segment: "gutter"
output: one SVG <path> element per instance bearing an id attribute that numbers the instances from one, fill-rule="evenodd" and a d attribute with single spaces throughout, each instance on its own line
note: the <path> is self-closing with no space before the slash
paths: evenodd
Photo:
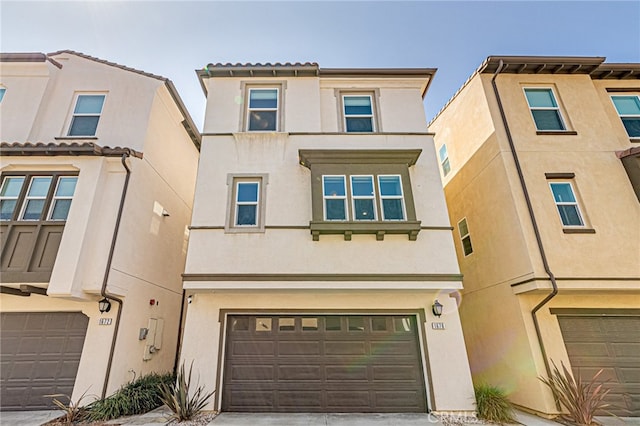
<path id="1" fill-rule="evenodd" d="M 537 316 L 537 312 L 554 297 L 558 294 L 558 289 L 555 277 L 549 266 L 540 233 L 534 213 L 531 200 L 509 127 L 496 83 L 496 79 L 498 75 L 504 68 L 504 61 L 500 58 L 498 66 L 492 77 L 491 82 L 499 109 L 501 117 L 507 137 L 525 199 L 528 211 L 545 271 L 548 276 L 552 286 L 552 291 L 539 303 L 532 309 L 531 313 L 546 372 L 548 377 L 552 377 L 551 369 L 549 363 Z M 555 391 L 553 394 L 556 406 L 559 412 L 562 409 Z"/>
<path id="2" fill-rule="evenodd" d="M 115 301 L 119 306 L 114 329 L 108 361 L 101 395 L 101 399 L 105 398 L 114 356 L 115 348 L 121 317 L 123 306 L 123 300 L 110 293 L 107 292 L 107 285 L 119 230 L 125 199 L 129 183 L 131 171 L 125 161 L 130 154 L 126 151 L 122 156 L 121 161 L 126 173 L 125 181 L 123 187 L 118 211 L 111 244 L 108 257 L 101 289 L 101 296 L 108 299 Z"/>

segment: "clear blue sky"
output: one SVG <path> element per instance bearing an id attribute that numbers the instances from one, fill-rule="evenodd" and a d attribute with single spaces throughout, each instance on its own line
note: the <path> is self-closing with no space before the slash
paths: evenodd
<path id="1" fill-rule="evenodd" d="M 205 100 L 194 71 L 211 62 L 316 62 L 323 68 L 364 67 L 420 67 L 439 68 L 425 101 L 426 119 L 431 119 L 488 55 L 535 55 L 606 56 L 608 62 L 640 62 L 640 0 L 626 1 L 392 1 L 289 1 L 285 2 L 149 1 L 45 2 L 23 1 L 15 2 L 0 0 L 1 27 L 0 50 L 4 52 L 48 52 L 70 49 L 170 78 L 175 84 L 194 119 L 201 129 L 204 112 Z"/>

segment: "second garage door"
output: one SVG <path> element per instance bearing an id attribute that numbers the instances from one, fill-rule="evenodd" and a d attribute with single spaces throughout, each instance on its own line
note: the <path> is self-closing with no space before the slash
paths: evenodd
<path id="1" fill-rule="evenodd" d="M 257 315 L 253 316 L 229 316 L 227 323 L 227 336 L 222 406 L 224 411 L 287 412 L 426 412 L 426 396 L 415 316 L 386 315 L 364 316 L 287 316 Z"/>
<path id="2" fill-rule="evenodd" d="M 557 315 L 574 375 L 580 374 L 583 379 L 589 379 L 601 369 L 605 370 L 599 377 L 603 380 L 608 380 L 605 386 L 611 388 L 608 401 L 613 406 L 606 409 L 619 416 L 640 416 L 640 316 L 565 316 Z"/>

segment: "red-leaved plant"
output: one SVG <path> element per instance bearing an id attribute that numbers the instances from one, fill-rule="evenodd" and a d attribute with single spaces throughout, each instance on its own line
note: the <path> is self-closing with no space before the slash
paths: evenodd
<path id="1" fill-rule="evenodd" d="M 552 360 L 553 366 L 553 370 L 550 378 L 538 377 L 542 382 L 550 388 L 557 399 L 568 411 L 567 421 L 568 420 L 578 425 L 590 425 L 594 424 L 593 419 L 597 411 L 602 410 L 611 405 L 603 401 L 611 389 L 603 387 L 604 383 L 599 383 L 598 378 L 602 373 L 604 369 L 600 369 L 589 381 L 583 381 L 579 374 L 575 379 L 561 361 L 562 373 Z"/>

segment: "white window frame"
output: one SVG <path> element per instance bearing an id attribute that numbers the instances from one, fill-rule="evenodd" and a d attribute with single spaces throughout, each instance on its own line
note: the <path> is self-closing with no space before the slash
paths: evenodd
<path id="1" fill-rule="evenodd" d="M 569 181 L 560 180 L 562 181 L 549 182 L 549 186 L 554 204 L 555 204 L 558 215 L 563 228 L 585 228 L 586 224 L 584 216 L 581 211 L 577 195 L 572 183 Z M 564 223 L 559 207 L 565 205 L 574 205 L 579 219 L 581 223 L 578 225 L 568 225 Z M 555 196 L 553 189 L 553 185 L 569 185 L 572 194 L 575 201 L 573 202 L 562 202 L 556 201 Z"/>
<path id="2" fill-rule="evenodd" d="M 260 213 L 259 209 L 260 203 L 261 184 L 260 180 L 245 179 L 247 180 L 239 180 L 235 182 L 234 218 L 233 222 L 233 226 L 239 228 L 255 228 L 259 226 L 260 220 Z M 255 224 L 238 224 L 239 206 L 254 206 L 255 210 Z M 256 201 L 239 201 L 238 197 L 240 193 L 240 185 L 257 185 L 256 196 Z"/>
<path id="3" fill-rule="evenodd" d="M 623 114 L 618 111 L 616 106 L 614 102 L 613 103 L 613 98 L 618 97 L 633 97 L 637 98 L 638 102 L 640 102 L 640 95 L 630 93 L 626 94 L 619 94 L 610 96 L 614 109 L 620 118 L 626 133 L 630 138 L 635 140 L 640 138 L 640 136 L 633 136 L 629 135 L 624 123 L 623 118 L 636 118 L 640 120 L 640 114 Z"/>
<path id="4" fill-rule="evenodd" d="M 107 93 L 103 92 L 83 92 L 79 93 L 76 93 L 74 97 L 74 101 L 71 109 L 67 127 L 66 137 L 74 138 L 78 138 L 95 137 L 97 134 L 98 128 L 102 115 L 106 101 Z M 76 116 L 81 117 L 90 117 L 97 116 L 98 120 L 94 134 L 90 135 L 71 135 L 71 132 L 74 119 Z M 79 98 L 83 96 L 102 96 L 103 100 L 101 108 L 99 114 L 93 113 L 75 113 Z"/>
<path id="5" fill-rule="evenodd" d="M 470 232 L 467 218 L 463 217 L 458 223 L 457 225 L 458 227 L 458 231 L 460 239 L 462 252 L 465 258 L 466 257 L 467 257 L 474 253 L 473 246 L 473 244 L 470 236 Z M 464 239 L 468 237 L 471 249 L 469 253 L 466 253 L 466 252 L 464 244 Z M 466 229 L 467 232 L 463 235 L 462 233 L 461 226 L 460 226 L 464 221 Z"/>
<path id="6" fill-rule="evenodd" d="M 15 178 L 22 178 L 23 180 L 17 195 L 15 197 L 11 196 L 4 196 L 0 195 L 0 201 L 9 200 L 15 200 L 16 202 L 12 215 L 10 219 L 0 219 L 0 221 L 8 221 L 12 220 L 15 215 L 15 209 L 22 207 L 18 205 L 23 187 L 25 183 L 23 182 L 26 180 L 26 176 L 22 175 L 9 175 L 2 178 L 1 186 L 0 187 L 0 192 L 10 179 Z"/>
<path id="7" fill-rule="evenodd" d="M 402 176 L 398 174 L 381 174 L 377 176 L 378 189 L 380 201 L 379 205 L 380 213 L 383 221 L 391 221 L 401 222 L 407 220 L 406 206 L 406 202 L 404 196 L 404 191 L 403 187 Z M 403 219 L 388 219 L 385 217 L 385 213 L 382 201 L 386 199 L 400 199 L 402 206 L 402 211 Z M 381 177 L 396 177 L 399 179 L 400 189 L 401 194 L 392 196 L 385 196 L 382 194 L 380 180 Z"/>
<path id="8" fill-rule="evenodd" d="M 530 114 L 537 131 L 540 132 L 564 132 L 568 130 L 567 125 L 560 108 L 560 104 L 558 101 L 558 97 L 552 87 L 537 87 L 524 87 L 523 90 L 524 96 L 530 111 Z M 562 129 L 539 129 L 534 116 L 533 110 L 552 110 L 557 111 L 558 116 Z M 550 92 L 552 96 L 553 100 L 556 105 L 555 107 L 533 107 L 529 104 L 529 100 L 526 94 L 527 90 L 537 91 L 546 90 Z"/>
<path id="9" fill-rule="evenodd" d="M 340 222 L 349 221 L 349 212 L 347 200 L 348 200 L 349 194 L 347 190 L 347 180 L 348 180 L 346 175 L 322 175 L 322 185 L 323 207 L 323 217 L 325 221 L 336 222 Z M 342 199 L 344 204 L 345 214 L 345 219 L 327 219 L 326 199 Z M 344 191 L 345 196 L 327 196 L 325 190 L 325 177 L 340 177 L 343 179 Z"/>
<path id="10" fill-rule="evenodd" d="M 451 168 L 450 161 L 448 156 L 448 152 L 446 144 L 443 144 L 440 148 L 438 152 L 438 154 L 443 175 L 445 177 L 451 172 Z M 443 155 L 443 148 L 444 150 L 444 158 Z M 445 169 L 445 164 L 447 165 Z"/>
<path id="11" fill-rule="evenodd" d="M 43 206 L 43 210 L 40 212 L 40 216 L 36 219 L 25 219 L 24 216 L 26 213 L 27 206 L 30 200 L 44 200 L 45 204 L 46 204 L 53 180 L 53 176 L 49 175 L 35 175 L 31 176 L 22 204 L 20 213 L 17 220 L 24 221 L 41 221 L 42 214 L 45 206 Z M 49 178 L 50 180 L 49 186 L 47 192 L 44 196 L 29 196 L 30 190 L 35 179 L 39 179 L 40 178 Z"/>
<path id="12" fill-rule="evenodd" d="M 377 132 L 375 116 L 376 112 L 374 102 L 374 98 L 372 94 L 368 93 L 347 93 L 342 95 L 342 111 L 344 131 L 346 133 L 373 133 Z M 351 114 L 347 115 L 346 110 L 346 106 L 345 99 L 354 97 L 368 97 L 370 102 L 371 114 Z M 371 132 L 349 132 L 347 126 L 347 117 L 356 118 L 370 118 L 372 128 Z"/>
<path id="13" fill-rule="evenodd" d="M 77 185 L 78 176 L 58 176 L 55 185 L 54 191 L 51 200 L 47 216 L 47 220 L 54 221 L 66 221 L 68 218 L 62 219 L 53 219 L 52 217 L 57 200 L 69 200 L 73 201 L 73 198 L 75 194 L 75 188 L 74 193 L 70 196 L 56 196 L 58 188 L 62 179 L 68 179 L 70 178 L 75 179 Z"/>
<path id="14" fill-rule="evenodd" d="M 351 192 L 351 204 L 353 216 L 354 221 L 362 222 L 377 221 L 378 219 L 376 189 L 376 181 L 374 175 L 368 175 L 357 174 L 353 175 L 349 175 L 349 179 Z M 354 195 L 353 188 L 353 178 L 357 178 L 360 177 L 365 177 L 371 179 L 371 183 L 373 190 L 373 194 L 364 196 L 360 195 L 358 196 Z M 373 219 L 360 219 L 356 218 L 356 212 L 355 203 L 356 199 L 361 200 L 371 200 L 373 209 Z"/>
<path id="15" fill-rule="evenodd" d="M 246 106 L 245 131 L 250 132 L 276 132 L 280 131 L 280 113 L 281 115 L 280 106 L 280 87 L 276 86 L 271 87 L 263 86 L 258 87 L 248 87 L 247 93 Z M 276 111 L 275 124 L 275 129 L 263 130 L 254 130 L 250 129 L 250 116 L 252 111 Z M 265 91 L 268 90 L 276 90 L 276 108 L 250 108 L 251 93 L 254 91 Z"/>

